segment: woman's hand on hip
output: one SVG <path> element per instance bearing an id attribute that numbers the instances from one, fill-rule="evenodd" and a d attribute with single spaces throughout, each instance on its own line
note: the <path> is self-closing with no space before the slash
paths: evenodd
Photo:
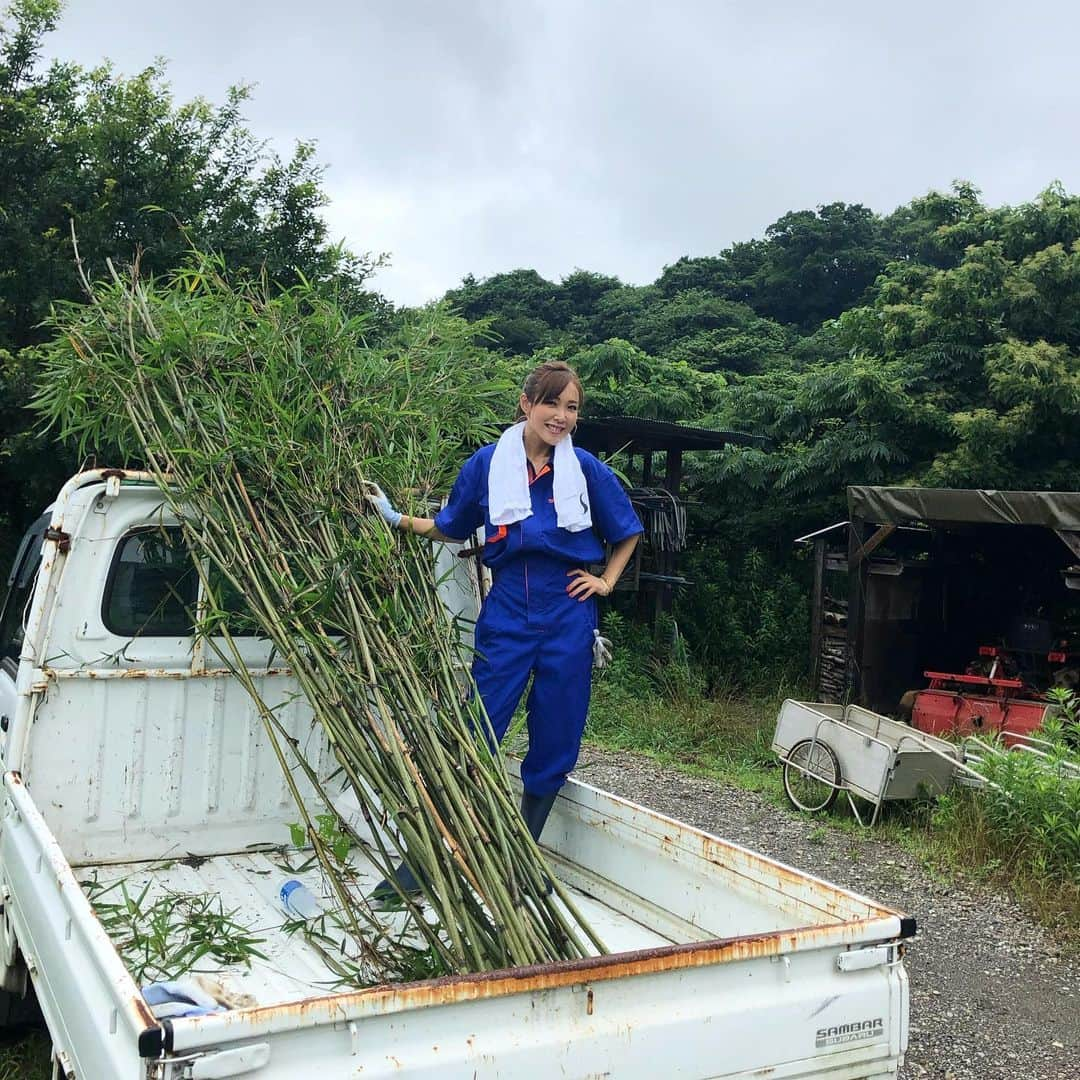
<path id="1" fill-rule="evenodd" d="M 595 595 L 606 597 L 612 592 L 612 586 L 602 577 L 591 574 L 579 567 L 568 571 L 568 576 L 573 578 L 566 590 L 569 595 L 579 601 L 583 601 Z"/>

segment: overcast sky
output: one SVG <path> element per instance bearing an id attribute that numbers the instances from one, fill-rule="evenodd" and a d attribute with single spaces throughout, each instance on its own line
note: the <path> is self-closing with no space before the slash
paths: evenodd
<path id="1" fill-rule="evenodd" d="M 644 284 L 682 255 L 714 254 L 733 241 L 754 237 L 785 212 L 842 199 L 885 211 L 956 178 L 971 179 L 992 204 L 1027 201 L 1054 179 L 1080 190 L 1080 88 L 1076 54 L 1080 9 L 1075 3 L 991 3 L 746 0 L 305 0 L 183 0 L 72 0 L 49 44 L 49 54 L 93 65 L 107 56 L 127 75 L 164 56 L 176 96 L 221 99 L 230 83 L 257 84 L 246 114 L 249 126 L 287 156 L 297 139 L 315 139 L 326 174 L 331 232 L 355 250 L 389 251 L 393 261 L 374 284 L 396 302 L 416 303 L 435 298 L 469 272 L 482 276 L 527 265 L 556 280 L 580 266 Z"/>

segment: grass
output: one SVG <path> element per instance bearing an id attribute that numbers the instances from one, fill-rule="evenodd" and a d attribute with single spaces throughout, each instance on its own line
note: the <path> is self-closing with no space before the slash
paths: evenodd
<path id="1" fill-rule="evenodd" d="M 0 1038 L 0 1080 L 50 1080 L 50 1054 L 51 1044 L 47 1034 L 40 1031 L 24 1031 Z"/>
<path id="2" fill-rule="evenodd" d="M 921 828 L 906 828 L 902 841 L 932 866 L 970 879 L 1005 889 L 1073 951 L 1080 951 L 1080 882 L 1042 864 L 1036 845 L 1017 841 L 1002 831 L 989 812 L 986 802 L 977 791 L 958 789 L 941 800 L 932 812 L 928 826 Z"/>
<path id="3" fill-rule="evenodd" d="M 645 752 L 661 763 L 730 781 L 748 789 L 782 797 L 780 778 L 771 749 L 772 723 L 784 695 L 754 697 L 726 694 L 709 697 L 691 690 L 664 694 L 639 684 L 637 680 L 628 685 L 617 670 L 596 680 L 586 736 L 592 744 L 611 749 Z"/>
<path id="4" fill-rule="evenodd" d="M 236 913 L 223 911 L 220 896 L 208 894 L 181 894 L 168 891 L 152 900 L 148 898 L 152 882 L 148 877 L 140 889 L 129 889 L 129 879 L 123 878 L 106 885 L 99 883 L 96 870 L 91 879 L 81 882 L 100 922 L 112 940 L 135 981 L 141 985 L 150 982 L 182 978 L 187 973 L 217 970 L 220 966 L 241 963 L 249 967 L 252 958 L 267 959 L 256 947 L 264 941 L 233 918 Z M 205 969 L 199 965 L 207 961 L 211 965 Z"/>

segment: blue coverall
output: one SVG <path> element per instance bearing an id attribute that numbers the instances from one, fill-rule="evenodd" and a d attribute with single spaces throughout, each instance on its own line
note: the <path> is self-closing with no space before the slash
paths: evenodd
<path id="1" fill-rule="evenodd" d="M 614 544 L 644 531 L 628 497 L 611 469 L 585 450 L 574 448 L 586 480 L 593 528 L 574 533 L 558 527 L 553 498 L 553 467 L 549 464 L 535 474 L 529 464 L 532 515 L 517 523 L 494 527 L 488 512 L 488 473 L 494 445 L 479 449 L 462 467 L 446 506 L 435 516 L 435 525 L 444 536 L 463 540 L 483 523 L 485 530 L 483 561 L 493 572 L 493 584 L 481 610 L 476 629 L 473 677 L 497 739 L 502 740 L 531 673 L 534 681 L 526 705 L 530 745 L 520 773 L 526 794 L 543 797 L 557 792 L 577 761 L 590 698 L 593 634 L 597 622 L 595 598 L 580 601 L 568 595 L 569 571 L 604 559 L 602 539 Z"/>

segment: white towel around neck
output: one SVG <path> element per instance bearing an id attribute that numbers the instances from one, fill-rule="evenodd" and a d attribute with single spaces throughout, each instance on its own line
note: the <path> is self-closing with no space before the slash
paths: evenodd
<path id="1" fill-rule="evenodd" d="M 488 482 L 489 516 L 495 526 L 517 523 L 532 515 L 528 478 L 528 467 L 523 438 L 525 422 L 520 421 L 503 432 L 497 443 L 489 465 Z M 586 481 L 569 434 L 555 445 L 553 457 L 553 494 L 558 526 L 573 533 L 591 528 L 592 524 Z"/>

